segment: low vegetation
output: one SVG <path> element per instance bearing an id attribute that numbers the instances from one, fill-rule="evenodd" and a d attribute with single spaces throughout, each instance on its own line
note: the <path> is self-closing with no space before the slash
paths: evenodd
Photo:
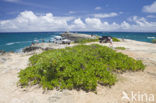
<path id="1" fill-rule="evenodd" d="M 85 43 L 94 42 L 98 42 L 99 41 L 97 37 L 97 39 L 87 39 L 83 38 L 81 39 L 75 40 L 74 44 L 75 43 Z"/>
<path id="2" fill-rule="evenodd" d="M 121 53 L 118 53 L 114 50 L 105 46 L 102 46 L 95 44 L 91 45 L 79 45 L 74 47 L 70 47 L 63 49 L 49 50 L 37 55 L 32 56 L 29 60 L 30 60 L 30 62 L 29 67 L 20 71 L 19 74 L 19 84 L 23 87 L 27 86 L 28 85 L 33 85 L 38 84 L 44 88 L 45 89 L 51 89 L 55 88 L 60 89 L 82 89 L 86 91 L 96 91 L 96 88 L 98 84 L 111 86 L 114 85 L 117 80 L 116 76 L 116 72 L 121 71 L 123 72 L 128 71 L 133 71 L 144 70 L 145 67 L 141 60 L 136 60 Z"/>
<path id="3" fill-rule="evenodd" d="M 153 38 L 152 43 L 156 43 L 156 39 L 154 39 Z"/>
<path id="4" fill-rule="evenodd" d="M 127 48 L 123 47 L 116 47 L 115 49 L 121 50 L 125 50 Z"/>
<path id="5" fill-rule="evenodd" d="M 120 42 L 120 40 L 118 38 L 112 37 L 113 42 Z"/>

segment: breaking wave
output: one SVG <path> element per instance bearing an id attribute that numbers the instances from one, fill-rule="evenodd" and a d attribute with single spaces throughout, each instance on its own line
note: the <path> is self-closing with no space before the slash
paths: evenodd
<path id="1" fill-rule="evenodd" d="M 22 42 L 10 42 L 5 44 L 7 45 L 11 45 L 21 43 L 25 43 L 30 42 L 32 41 L 24 41 Z"/>
<path id="2" fill-rule="evenodd" d="M 152 39 L 156 38 L 156 37 L 147 37 L 148 39 Z"/>

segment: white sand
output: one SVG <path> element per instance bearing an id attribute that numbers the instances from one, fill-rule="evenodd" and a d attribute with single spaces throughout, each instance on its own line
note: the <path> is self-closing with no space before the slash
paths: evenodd
<path id="1" fill-rule="evenodd" d="M 125 42 L 117 42 L 112 45 L 115 47 L 124 47 L 128 49 L 124 50 L 119 50 L 117 51 L 122 52 L 128 55 L 137 59 L 141 59 L 147 66 L 144 72 L 127 72 L 122 74 L 118 74 L 118 81 L 115 85 L 110 88 L 105 86 L 101 86 L 99 85 L 97 89 L 97 94 L 91 92 L 87 93 L 83 91 L 69 90 L 58 91 L 54 90 L 44 92 L 42 89 L 37 86 L 30 87 L 24 88 L 17 87 L 18 78 L 18 74 L 19 70 L 24 68 L 29 64 L 28 59 L 32 54 L 33 53 L 21 54 L 11 53 L 0 56 L 0 103 L 146 103 L 146 100 L 139 102 L 139 100 L 135 101 L 136 102 L 128 101 L 130 102 L 121 100 L 123 91 L 127 92 L 130 97 L 131 90 L 132 92 L 140 94 L 145 93 L 148 95 L 153 94 L 155 97 L 155 102 L 150 102 L 152 103 L 156 103 L 156 44 L 147 43 L 129 40 L 125 40 Z M 108 44 L 102 44 L 105 45 L 110 45 Z M 147 103 L 151 103 L 149 102 L 147 101 Z M 91 44 L 93 43 L 88 43 Z"/>

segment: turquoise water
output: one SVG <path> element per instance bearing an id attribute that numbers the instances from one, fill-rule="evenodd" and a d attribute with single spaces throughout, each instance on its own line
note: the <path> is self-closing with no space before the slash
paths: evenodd
<path id="1" fill-rule="evenodd" d="M 32 41 L 37 40 L 39 40 L 41 43 L 42 38 L 43 39 L 47 42 L 55 36 L 60 34 L 62 32 L 28 32 L 23 33 L 19 32 L 21 33 L 0 33 L 0 50 L 10 51 L 19 52 L 26 46 L 27 46 L 31 45 Z M 97 35 L 103 36 L 103 35 L 115 37 L 120 38 L 130 39 L 139 41 L 150 42 L 153 40 L 151 39 L 156 39 L 156 33 L 140 33 L 136 32 L 138 33 L 132 32 L 78 32 L 80 33 L 84 33 L 88 34 Z"/>

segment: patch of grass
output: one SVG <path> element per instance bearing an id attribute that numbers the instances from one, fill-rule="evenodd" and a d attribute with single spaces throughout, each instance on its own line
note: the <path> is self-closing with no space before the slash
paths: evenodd
<path id="1" fill-rule="evenodd" d="M 153 38 L 152 43 L 156 43 L 156 39 L 154 39 Z"/>
<path id="2" fill-rule="evenodd" d="M 51 89 L 55 88 L 60 89 L 82 89 L 86 91 L 96 91 L 97 84 L 106 85 L 110 86 L 114 85 L 117 80 L 116 75 L 113 73 L 120 71 L 124 72 L 127 71 L 133 71 L 144 70 L 145 67 L 141 60 L 136 60 L 121 53 L 118 53 L 114 50 L 105 46 L 102 46 L 95 44 L 91 45 L 79 45 L 74 47 L 70 47 L 63 49 L 61 49 L 49 50 L 37 55 L 35 55 L 29 58 L 30 63 L 28 68 L 24 69 L 19 72 L 19 84 L 23 87 L 24 87 L 28 85 L 33 85 L 37 84 L 41 85 L 44 89 Z"/>
<path id="3" fill-rule="evenodd" d="M 99 41 L 97 37 L 97 39 L 88 39 L 82 38 L 84 39 L 79 39 L 74 42 L 76 43 L 80 43 L 80 44 L 92 42 L 96 42 Z"/>
<path id="4" fill-rule="evenodd" d="M 120 40 L 118 38 L 112 37 L 113 42 L 120 42 Z"/>
<path id="5" fill-rule="evenodd" d="M 123 50 L 127 49 L 124 47 L 116 47 L 115 49 Z"/>

